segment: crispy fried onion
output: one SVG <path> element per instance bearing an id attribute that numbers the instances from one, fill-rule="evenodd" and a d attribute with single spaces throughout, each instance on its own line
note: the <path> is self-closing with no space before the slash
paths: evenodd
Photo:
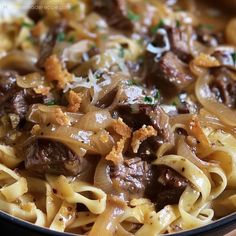
<path id="1" fill-rule="evenodd" d="M 127 138 L 131 137 L 131 129 L 124 123 L 122 118 L 118 118 L 118 119 L 113 121 L 112 126 L 112 127 L 115 131 L 115 132 L 123 137 Z"/>
<path id="2" fill-rule="evenodd" d="M 67 110 L 70 112 L 78 112 L 82 101 L 83 95 L 82 93 L 77 93 L 71 90 L 69 93 L 68 97 L 68 101 L 69 105 L 68 104 Z"/>
<path id="3" fill-rule="evenodd" d="M 57 81 L 57 86 L 59 89 L 63 89 L 65 86 L 67 82 L 71 82 L 72 80 L 72 74 L 71 74 L 65 69 L 63 69 L 62 65 L 56 55 L 50 55 L 52 56 L 48 57 L 45 63 L 45 67 L 46 77 L 49 81 Z"/>
<path id="4" fill-rule="evenodd" d="M 143 125 L 142 128 L 141 128 L 133 133 L 133 135 L 131 143 L 132 148 L 135 154 L 136 152 L 137 154 L 140 145 L 142 141 L 143 142 L 146 139 L 152 136 L 156 136 L 157 135 L 157 131 L 151 126 L 149 126 Z"/>
<path id="5" fill-rule="evenodd" d="M 127 138 L 123 137 L 116 143 L 116 146 L 113 146 L 112 150 L 111 151 L 105 158 L 106 160 L 110 160 L 111 161 L 116 165 L 117 165 L 123 162 L 123 152 L 122 154 L 125 144 L 126 139 Z"/>

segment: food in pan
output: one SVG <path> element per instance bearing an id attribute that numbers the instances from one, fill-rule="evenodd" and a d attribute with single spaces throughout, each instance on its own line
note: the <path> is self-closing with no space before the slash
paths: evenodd
<path id="1" fill-rule="evenodd" d="M 26 11 L 22 4 L 14 11 L 8 0 L 1 6 L 2 15 L 0 25 L 0 210 L 26 221 L 58 231 L 90 235 L 133 235 L 137 236 L 167 234 L 203 226 L 236 211 L 236 38 L 236 21 L 233 8 L 207 5 L 206 1 L 110 0 L 46 0 L 38 0 Z"/>

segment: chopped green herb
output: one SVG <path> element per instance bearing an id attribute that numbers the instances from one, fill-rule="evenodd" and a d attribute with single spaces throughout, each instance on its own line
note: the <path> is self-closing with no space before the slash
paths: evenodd
<path id="1" fill-rule="evenodd" d="M 56 101 L 54 100 L 53 100 L 46 102 L 45 105 L 49 106 L 57 104 L 56 103 Z"/>
<path id="2" fill-rule="evenodd" d="M 153 97 L 157 100 L 160 100 L 161 94 L 160 96 L 160 92 L 161 91 L 157 90 L 155 96 Z"/>
<path id="3" fill-rule="evenodd" d="M 104 41 L 108 39 L 108 35 L 104 34 L 102 36 L 101 34 L 101 39 Z"/>
<path id="4" fill-rule="evenodd" d="M 205 29 L 203 28 L 207 29 L 212 30 L 214 29 L 214 26 L 209 24 L 200 24 L 199 27 Z"/>
<path id="5" fill-rule="evenodd" d="M 123 47 L 120 47 L 118 56 L 121 58 L 124 58 L 125 54 L 125 51 Z"/>
<path id="6" fill-rule="evenodd" d="M 172 102 L 173 107 L 174 106 L 177 106 L 177 103 L 176 102 Z"/>
<path id="7" fill-rule="evenodd" d="M 140 16 L 132 11 L 130 9 L 128 12 L 128 15 L 127 15 L 130 20 L 133 21 L 138 21 L 140 18 Z"/>
<path id="8" fill-rule="evenodd" d="M 233 58 L 234 65 L 236 65 L 236 52 L 235 52 L 231 54 L 232 60 Z"/>
<path id="9" fill-rule="evenodd" d="M 140 86 L 140 83 L 137 81 L 133 79 L 129 79 L 131 80 L 128 80 L 128 85 L 133 86 L 131 85 Z"/>
<path id="10" fill-rule="evenodd" d="M 26 40 L 33 44 L 35 43 L 34 38 L 32 36 L 28 36 L 24 39 Z"/>
<path id="11" fill-rule="evenodd" d="M 74 11 L 78 9 L 78 5 L 72 5 L 70 9 L 72 11 Z"/>
<path id="12" fill-rule="evenodd" d="M 153 34 L 157 32 L 158 29 L 163 27 L 164 26 L 164 22 L 163 19 L 159 19 L 161 20 L 156 24 L 158 25 L 156 25 L 153 27 L 152 27 L 151 31 Z"/>
<path id="13" fill-rule="evenodd" d="M 155 103 L 154 102 L 154 101 L 153 97 L 149 96 L 145 96 L 144 98 L 144 102 L 151 104 Z"/>
<path id="14" fill-rule="evenodd" d="M 178 19 L 176 22 L 176 26 L 178 29 L 181 25 L 180 21 Z"/>
<path id="15" fill-rule="evenodd" d="M 70 43 L 74 43 L 75 41 L 75 37 L 74 36 L 70 36 L 67 41 Z"/>
<path id="16" fill-rule="evenodd" d="M 65 34 L 62 32 L 61 32 L 57 35 L 57 39 L 56 37 L 57 41 L 61 42 L 65 40 Z"/>
<path id="17" fill-rule="evenodd" d="M 23 22 L 22 22 L 21 26 L 24 27 L 31 28 L 35 25 L 33 23 Z"/>

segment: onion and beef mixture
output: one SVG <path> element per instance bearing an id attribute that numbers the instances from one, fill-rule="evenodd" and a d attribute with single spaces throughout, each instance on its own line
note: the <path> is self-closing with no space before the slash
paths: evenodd
<path id="1" fill-rule="evenodd" d="M 206 225 L 236 210 L 236 36 L 236 1 L 219 1 L 173 0 L 39 0 L 33 1 L 30 7 L 14 14 L 6 7 L 0 20 L 0 209 L 17 217 L 54 230 L 65 231 L 92 236 L 99 235 L 133 235 L 142 236 L 176 232 Z"/>

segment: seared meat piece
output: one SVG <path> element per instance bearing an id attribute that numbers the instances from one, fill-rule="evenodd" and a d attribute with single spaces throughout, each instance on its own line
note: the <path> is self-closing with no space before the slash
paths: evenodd
<path id="1" fill-rule="evenodd" d="M 68 176 L 69 175 L 73 176 L 83 171 L 86 164 L 86 159 L 80 157 L 67 147 L 61 143 L 44 139 L 38 139 L 34 141 L 34 142 L 27 146 L 26 151 L 25 168 L 33 172 L 42 174 L 45 173 L 60 174 Z"/>
<path id="2" fill-rule="evenodd" d="M 219 46 L 217 45 L 223 44 L 223 34 L 219 32 L 214 32 L 206 27 L 200 26 L 196 28 L 196 37 L 197 41 L 198 41 L 207 46 L 214 47 Z"/>
<path id="3" fill-rule="evenodd" d="M 141 158 L 136 157 L 128 160 L 125 160 L 124 163 L 117 166 L 110 166 L 110 176 L 112 180 L 113 184 L 115 188 L 118 192 L 123 192 L 127 194 L 131 197 L 143 197 L 145 192 L 146 187 L 150 184 L 152 176 L 151 165 L 146 162 L 147 161 L 142 161 Z"/>
<path id="4" fill-rule="evenodd" d="M 27 112 L 30 105 L 34 103 L 42 103 L 43 101 L 43 96 L 41 95 L 36 94 L 32 89 L 23 89 L 17 86 L 16 81 L 16 72 L 2 71 L 0 73 L 0 115 L 2 115 L 6 113 L 12 113 L 16 114 L 20 116 L 20 118 L 24 118 Z"/>
<path id="5" fill-rule="evenodd" d="M 160 106 L 149 105 L 145 104 L 135 104 L 131 105 L 119 105 L 113 112 L 113 117 L 116 118 L 121 117 L 126 124 L 133 129 L 133 131 L 140 129 L 144 125 L 150 125 L 154 127 L 157 131 L 157 136 L 150 137 L 143 142 L 141 144 L 138 151 L 138 155 L 142 158 L 149 160 L 155 159 L 157 150 L 160 145 L 166 142 L 171 142 L 172 138 L 169 122 L 169 117 L 163 110 Z"/>
<path id="6" fill-rule="evenodd" d="M 62 21 L 58 23 L 53 27 L 50 30 L 43 41 L 40 48 L 40 53 L 39 58 L 37 64 L 38 67 L 44 67 L 44 64 L 46 60 L 52 53 L 57 40 L 58 35 L 59 35 L 65 32 L 66 26 L 66 22 L 64 21 Z"/>
<path id="7" fill-rule="evenodd" d="M 222 51 L 216 51 L 211 55 L 213 56 L 219 61 L 222 66 L 229 66 L 234 67 L 236 66 L 234 60 L 233 55 L 234 55 L 232 51 L 228 51 L 224 50 L 226 51 L 220 50 Z"/>
<path id="8" fill-rule="evenodd" d="M 188 45 L 188 40 L 187 33 L 182 30 L 180 29 L 182 28 L 174 27 L 164 26 L 162 30 L 163 30 L 167 33 L 165 34 L 161 31 L 157 31 L 157 32 L 154 39 L 152 43 L 155 47 L 159 47 L 162 48 L 166 46 L 166 40 L 168 40 L 170 48 L 168 49 L 173 52 L 180 58 L 178 59 L 180 59 L 185 62 L 189 62 L 192 58 Z M 167 39 L 166 37 L 167 34 Z"/>
<path id="9" fill-rule="evenodd" d="M 93 6 L 95 11 L 102 15 L 106 18 L 108 24 L 111 26 L 121 30 L 125 30 L 129 31 L 133 29 L 133 25 L 131 21 L 127 16 L 127 9 L 125 0 L 93 0 Z"/>
<path id="10" fill-rule="evenodd" d="M 180 92 L 187 87 L 194 81 L 194 77 L 189 69 L 189 67 L 184 63 L 172 52 L 166 52 L 159 61 L 155 61 L 154 58 L 155 55 L 153 53 L 153 57 L 148 59 L 148 70 L 149 72 L 146 79 L 148 83 L 149 84 L 153 84 L 160 88 L 163 94 L 167 96 L 173 96 Z"/>
<path id="11" fill-rule="evenodd" d="M 155 178 L 152 179 L 152 183 L 150 184 L 148 189 L 146 189 L 146 194 L 152 201 L 156 203 L 156 207 L 158 211 L 164 207 L 164 206 L 173 204 L 177 204 L 181 195 L 185 189 L 188 184 L 188 181 L 178 173 L 174 170 L 168 167 L 164 166 L 157 166 L 152 170 L 155 174 Z"/>
<path id="12" fill-rule="evenodd" d="M 7 71 L 0 71 L 0 105 L 1 105 L 6 101 L 17 91 L 16 78 L 16 74 L 15 72 Z"/>
<path id="13" fill-rule="evenodd" d="M 168 35 L 171 47 L 171 51 L 175 53 L 181 60 L 185 62 L 189 62 L 192 58 L 192 56 L 191 56 L 188 44 L 188 38 L 187 33 L 183 31 L 179 28 L 175 27 L 168 27 L 167 30 Z"/>
<path id="14" fill-rule="evenodd" d="M 213 72 L 213 74 L 215 77 L 214 81 L 210 84 L 210 87 L 213 94 L 218 101 L 225 104 L 227 106 L 231 108 L 236 108 L 236 81 L 234 81 L 230 74 L 228 70 L 224 68 L 220 69 L 218 69 Z"/>

